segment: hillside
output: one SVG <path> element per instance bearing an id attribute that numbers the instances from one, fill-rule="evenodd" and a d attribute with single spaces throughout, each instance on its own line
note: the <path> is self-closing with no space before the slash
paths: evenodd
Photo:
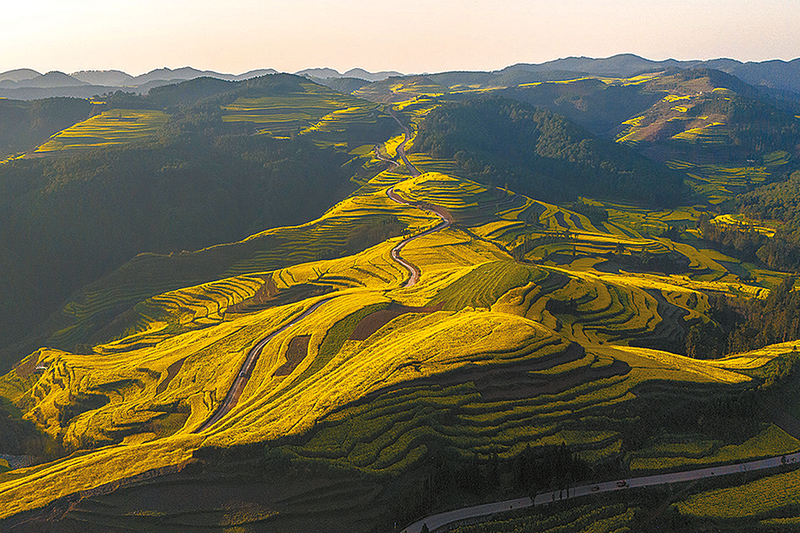
<path id="1" fill-rule="evenodd" d="M 652 205 L 675 205 L 685 196 L 680 175 L 623 147 L 596 137 L 581 128 L 546 110 L 499 99 L 478 99 L 459 104 L 441 106 L 430 113 L 420 127 L 414 148 L 439 158 L 454 159 L 465 174 L 480 181 L 505 187 L 549 201 L 569 201 L 581 196 L 614 198 L 630 202 L 645 202 Z"/>
<path id="2" fill-rule="evenodd" d="M 4 99 L 0 99 L 0 161 L 17 154 L 29 151 L 55 133 L 89 117 L 92 113 L 93 108 L 91 104 L 84 100 L 65 98 L 55 98 L 26 102 Z"/>
<path id="3" fill-rule="evenodd" d="M 473 91 L 435 93 L 445 80 L 418 76 L 408 92 L 396 85 L 390 104 L 377 103 L 284 74 L 243 82 L 191 81 L 144 96 L 116 94 L 102 112 L 53 136 L 63 146 L 0 165 L 3 268 L 18 272 L 7 316 L 39 311 L 4 355 L 14 365 L 0 380 L 0 503 L 0 527 L 14 531 L 158 530 L 169 531 L 399 531 L 431 514 L 484 503 L 552 494 L 552 505 L 520 509 L 463 530 L 638 530 L 720 528 L 743 531 L 795 520 L 794 493 L 773 488 L 795 485 L 798 470 L 784 458 L 800 450 L 797 351 L 793 322 L 800 312 L 796 277 L 716 245 L 710 230 L 741 218 L 721 215 L 720 189 L 752 212 L 780 203 L 776 225 L 793 221 L 791 186 L 776 181 L 794 166 L 794 154 L 755 144 L 745 173 L 695 158 L 665 166 L 615 141 L 598 137 L 551 111 Z M 628 487 L 626 479 L 722 466 L 737 468 L 765 458 L 784 466 L 644 490 Z M 728 349 L 744 316 L 777 326 L 739 354 Z M 727 229 L 772 238 L 766 215 L 762 225 Z M 741 196 L 745 177 L 777 183 Z M 84 275 L 58 296 L 57 276 Z M 581 498 L 569 499 L 569 487 L 597 485 Z M 716 177 L 707 188 L 694 187 L 704 171 Z M 147 127 L 146 112 L 157 112 L 163 123 Z M 569 203 L 547 201 L 561 186 Z M 653 86 L 678 83 L 654 74 Z M 639 101 L 650 109 L 666 97 Z M 39 297 L 55 311 L 46 318 Z M 29 256 L 24 268 L 9 259 Z M 692 73 L 686 83 L 706 83 Z M 769 104 L 756 108 L 754 124 Z"/>
<path id="4" fill-rule="evenodd" d="M 340 143 L 341 132 L 348 131 L 353 142 L 372 131 L 380 135 L 397 127 L 388 115 L 381 120 L 373 105 L 294 77 L 279 77 L 225 88 L 222 100 L 237 104 L 240 93 L 256 96 L 263 105 L 291 105 L 298 98 L 307 106 L 319 101 L 320 107 L 292 117 L 252 111 L 246 116 L 228 115 L 219 104 L 210 118 L 201 103 L 192 107 L 203 81 L 187 82 L 187 86 L 154 93 L 152 98 L 123 99 L 123 104 L 150 107 L 184 101 L 187 108 L 173 110 L 173 114 L 144 109 L 110 109 L 55 134 L 29 157 L 0 164 L 0 245 L 4 274 L 0 283 L 5 297 L 0 304 L 0 347 L 8 349 L 1 365 L 6 369 L 19 358 L 19 348 L 8 347 L 31 334 L 32 328 L 46 319 L 73 291 L 107 274 L 141 252 L 170 254 L 236 240 L 265 228 L 306 222 L 358 186 L 349 179 L 360 174 L 360 163 L 348 151 L 347 142 Z M 313 124 L 317 129 L 292 141 L 268 135 L 249 136 L 251 123 L 253 128 L 275 126 L 297 132 Z M 348 115 L 326 116 L 337 107 L 335 95 L 350 106 Z"/>

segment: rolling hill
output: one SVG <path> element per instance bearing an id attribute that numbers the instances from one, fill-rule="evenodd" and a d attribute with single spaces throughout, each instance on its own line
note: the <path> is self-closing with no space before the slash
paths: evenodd
<path id="1" fill-rule="evenodd" d="M 789 337 L 796 307 L 797 277 L 714 248 L 708 224 L 733 225 L 743 214 L 717 219 L 721 189 L 754 212 L 772 198 L 782 198 L 782 225 L 791 219 L 789 186 L 741 192 L 794 170 L 796 153 L 767 140 L 747 145 L 747 161 L 709 162 L 703 145 L 680 161 L 657 162 L 635 151 L 662 141 L 657 134 L 628 144 L 598 137 L 555 112 L 492 94 L 488 87 L 455 87 L 452 74 L 376 82 L 348 95 L 289 74 L 238 82 L 194 80 L 142 96 L 110 97 L 101 113 L 62 130 L 50 140 L 64 146 L 0 165 L 3 271 L 17 272 L 6 317 L 34 311 L 4 354 L 10 370 L 0 380 L 0 458 L 0 527 L 13 531 L 159 530 L 168 531 L 398 531 L 434 512 L 596 483 L 772 458 L 799 451 L 797 341 Z M 627 489 L 515 512 L 462 530 L 583 531 L 591 521 L 597 531 L 791 526 L 796 516 L 795 492 L 770 489 L 796 483 L 794 465 L 654 490 Z M 620 80 L 572 80 L 536 93 L 541 102 L 569 95 L 612 109 L 595 123 L 608 125 L 636 107 L 649 114 L 624 135 L 666 127 L 671 113 L 710 113 L 718 98 L 702 98 L 719 74 L 694 71 Z M 711 359 L 695 337 L 708 329 L 733 339 L 739 325 L 725 320 L 745 311 L 786 327 L 736 353 Z M 726 89 L 715 94 L 746 105 L 751 114 L 722 109 L 732 131 L 724 145 L 756 127 L 795 126 L 766 99 Z M 76 250 L 40 265 L 31 260 L 44 250 Z M 554 203 L 545 186 L 569 190 L 569 203 Z M 138 129 L 149 112 L 164 122 Z M 757 510 L 741 504 L 757 496 L 767 502 Z M 77 274 L 57 295 L 57 277 Z M 622 105 L 624 90 L 640 95 Z M 671 202 L 650 202 L 661 193 Z"/>
<path id="2" fill-rule="evenodd" d="M 292 76 L 280 75 L 253 82 L 212 87 L 211 95 L 220 95 L 213 118 L 206 118 L 202 105 L 173 115 L 151 109 L 110 109 L 57 133 L 28 157 L 0 164 L 1 199 L 0 240 L 4 262 L 2 320 L 0 335 L 4 349 L 25 337 L 73 292 L 115 269 L 141 252 L 171 253 L 227 242 L 276 225 L 301 223 L 318 214 L 358 186 L 349 179 L 361 173 L 358 157 L 350 154 L 343 134 L 350 131 L 353 142 L 373 131 L 382 136 L 398 126 L 388 115 L 381 118 L 374 105 Z M 285 116 L 261 115 L 255 123 L 223 109 L 219 103 L 235 105 L 240 94 L 279 106 L 317 105 L 287 122 Z M 150 108 L 179 101 L 192 102 L 209 94 L 203 80 L 194 80 L 179 88 L 154 92 L 158 105 L 140 96 L 123 104 Z M 283 132 L 289 123 L 295 133 L 315 123 L 319 128 L 292 141 L 266 135 L 250 135 L 251 128 L 275 125 Z M 349 114 L 330 114 L 337 106 L 335 97 L 348 104 Z M 19 357 L 15 347 L 3 364 L 8 365 Z M 31 250 L 30 242 L 38 242 L 41 246 Z M 92 105 L 77 100 L 88 111 Z"/>
<path id="3" fill-rule="evenodd" d="M 54 98 L 29 102 L 0 99 L 0 160 L 4 160 L 10 156 L 21 155 L 47 140 L 52 135 L 90 116 L 93 108 L 91 103 L 84 100 L 64 98 Z"/>

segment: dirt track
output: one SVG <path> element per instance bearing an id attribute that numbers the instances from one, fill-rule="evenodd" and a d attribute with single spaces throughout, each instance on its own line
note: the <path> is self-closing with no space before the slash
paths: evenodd
<path id="1" fill-rule="evenodd" d="M 410 273 L 410 277 L 403 286 L 404 288 L 412 287 L 418 282 L 421 274 L 420 270 L 414 265 L 401 257 L 400 253 L 405 246 L 413 240 L 445 229 L 453 223 L 452 217 L 444 210 L 435 206 L 426 206 L 432 211 L 443 221 L 433 228 L 417 235 L 412 236 L 405 239 L 396 245 L 391 251 L 391 258 L 402 266 Z M 394 201 L 398 203 L 422 209 L 416 203 L 405 200 L 394 192 L 394 188 L 392 187 L 387 190 L 387 196 Z"/>

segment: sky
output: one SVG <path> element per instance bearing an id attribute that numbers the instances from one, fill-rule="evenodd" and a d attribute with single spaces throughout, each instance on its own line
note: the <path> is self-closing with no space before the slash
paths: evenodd
<path id="1" fill-rule="evenodd" d="M 408 73 L 437 72 L 452 70 L 496 70 L 515 63 L 537 63 L 569 56 L 606 57 L 620 53 L 633 53 L 653 60 L 733 58 L 743 61 L 790 60 L 800 56 L 800 1 L 794 0 L 397 0 L 91 0 L 6 0 L 0 15 L 0 72 L 18 68 L 31 68 L 40 72 L 117 69 L 136 75 L 161 67 L 177 68 L 185 66 L 236 74 L 263 67 L 291 73 L 309 67 L 331 67 L 343 72 L 357 66 L 370 71 L 393 70 Z"/>

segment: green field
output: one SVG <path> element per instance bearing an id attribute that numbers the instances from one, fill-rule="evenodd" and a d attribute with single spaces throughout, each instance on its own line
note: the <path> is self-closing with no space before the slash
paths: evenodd
<path id="1" fill-rule="evenodd" d="M 113 109 L 115 110 L 105 111 L 56 134 L 44 144 L 36 149 L 35 153 L 45 153 L 76 149 L 91 148 L 118 145 L 147 138 L 152 136 L 169 121 L 169 116 L 161 111 Z"/>

